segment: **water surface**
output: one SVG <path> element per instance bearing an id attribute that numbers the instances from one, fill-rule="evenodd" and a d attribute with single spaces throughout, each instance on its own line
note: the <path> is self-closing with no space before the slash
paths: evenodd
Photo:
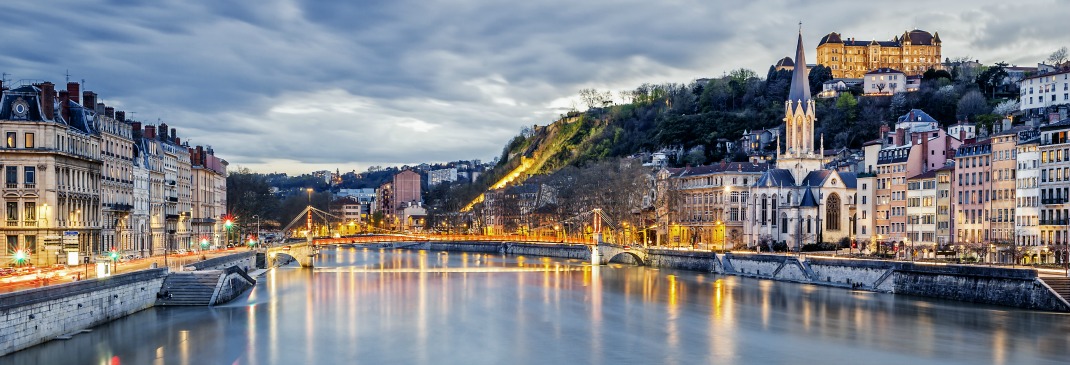
<path id="1" fill-rule="evenodd" d="M 581 364 L 795 364 L 819 361 L 823 364 L 1070 364 L 1070 316 L 1060 314 L 690 272 L 618 265 L 592 268 L 581 261 L 479 254 L 341 248 L 322 251 L 315 270 L 285 267 L 266 273 L 252 291 L 227 305 L 211 308 L 153 308 L 93 329 L 70 340 L 57 340 L 0 358 L 0 364 Z"/>

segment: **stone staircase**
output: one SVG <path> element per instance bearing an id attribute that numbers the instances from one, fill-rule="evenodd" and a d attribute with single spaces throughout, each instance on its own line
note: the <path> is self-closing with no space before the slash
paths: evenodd
<path id="1" fill-rule="evenodd" d="M 1070 278 L 1062 277 L 1042 277 L 1041 279 L 1058 294 L 1066 301 L 1070 302 Z"/>
<path id="2" fill-rule="evenodd" d="M 155 305 L 168 306 L 206 306 L 210 305 L 217 288 L 222 272 L 218 270 L 211 270 L 207 271 L 185 272 L 175 272 L 168 275 L 161 288 Z"/>

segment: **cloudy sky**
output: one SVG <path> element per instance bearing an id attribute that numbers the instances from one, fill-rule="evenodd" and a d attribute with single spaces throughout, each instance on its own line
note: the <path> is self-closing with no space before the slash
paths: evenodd
<path id="1" fill-rule="evenodd" d="M 29 80 L 82 81 L 111 105 L 146 123 L 164 122 L 178 129 L 179 136 L 193 144 L 210 145 L 231 164 L 263 172 L 304 173 L 319 169 L 364 170 L 371 165 L 396 165 L 478 158 L 489 161 L 524 126 L 547 124 L 570 106 L 579 89 L 629 90 L 643 83 L 686 82 L 740 68 L 750 68 L 763 75 L 770 64 L 792 53 L 800 20 L 809 59 L 814 60 L 818 38 L 834 30 L 848 37 L 885 40 L 914 27 L 940 33 L 945 57 L 969 56 L 987 64 L 1000 61 L 1033 66 L 1059 47 L 1070 46 L 1070 0 L 1026 1 L 851 1 L 543 0 L 528 2 L 480 0 L 359 1 L 301 0 L 221 1 L 58 0 L 54 1 L 3 1 L 0 5 L 0 31 L 3 35 L 0 68 L 9 83 Z"/>

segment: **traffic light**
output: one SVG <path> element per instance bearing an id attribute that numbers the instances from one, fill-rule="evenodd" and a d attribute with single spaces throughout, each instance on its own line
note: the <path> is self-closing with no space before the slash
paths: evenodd
<path id="1" fill-rule="evenodd" d="M 20 249 L 16 251 L 14 256 L 16 264 L 21 264 L 26 262 L 28 258 L 28 253 L 27 255 L 26 251 Z"/>
<path id="2" fill-rule="evenodd" d="M 256 244 L 256 240 L 254 236 L 252 235 L 250 235 L 248 241 L 248 245 L 252 246 Z"/>
<path id="3" fill-rule="evenodd" d="M 224 225 L 226 229 L 230 229 L 233 225 L 233 223 L 231 219 L 227 219 Z"/>
<path id="4" fill-rule="evenodd" d="M 109 253 L 109 257 L 113 260 L 117 260 L 119 256 L 118 252 L 117 252 L 113 247 Z"/>
<path id="5" fill-rule="evenodd" d="M 207 238 L 202 238 L 200 242 L 201 246 L 207 248 L 209 244 L 209 242 Z"/>

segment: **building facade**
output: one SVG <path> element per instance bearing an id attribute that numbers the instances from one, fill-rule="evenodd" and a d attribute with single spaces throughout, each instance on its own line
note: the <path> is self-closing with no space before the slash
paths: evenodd
<path id="1" fill-rule="evenodd" d="M 942 69 L 941 42 L 938 32 L 934 34 L 921 30 L 915 29 L 894 37 L 891 41 L 861 40 L 843 37 L 838 33 L 833 32 L 822 37 L 817 48 L 817 63 L 830 67 L 834 78 L 862 78 L 868 71 L 880 68 L 891 68 L 903 71 L 907 75 L 920 75 L 930 68 Z"/>

